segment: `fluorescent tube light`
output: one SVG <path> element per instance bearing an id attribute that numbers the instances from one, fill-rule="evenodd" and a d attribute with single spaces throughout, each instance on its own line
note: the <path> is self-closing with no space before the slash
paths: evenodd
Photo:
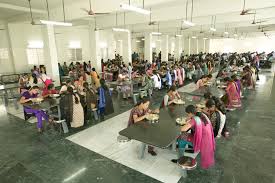
<path id="1" fill-rule="evenodd" d="M 216 31 L 216 28 L 212 27 L 209 29 L 214 32 Z"/>
<path id="2" fill-rule="evenodd" d="M 182 37 L 182 35 L 176 35 L 176 37 Z"/>
<path id="3" fill-rule="evenodd" d="M 129 32 L 129 30 L 128 29 L 116 28 L 112 28 L 113 31 L 120 32 Z"/>
<path id="4" fill-rule="evenodd" d="M 227 35 L 230 33 L 226 31 L 223 33 Z"/>
<path id="5" fill-rule="evenodd" d="M 202 38 L 205 40 L 209 39 L 205 37 L 206 38 Z"/>
<path id="6" fill-rule="evenodd" d="M 193 40 L 194 39 L 198 38 L 196 36 L 192 36 Z"/>
<path id="7" fill-rule="evenodd" d="M 145 41 L 145 38 L 140 39 L 143 41 Z"/>
<path id="8" fill-rule="evenodd" d="M 122 42 L 122 40 L 118 40 L 118 42 Z"/>
<path id="9" fill-rule="evenodd" d="M 72 23 L 66 22 L 58 22 L 54 21 L 40 20 L 41 23 L 46 25 L 50 25 L 65 26 L 72 26 Z"/>
<path id="10" fill-rule="evenodd" d="M 157 32 L 153 32 L 150 34 L 155 35 L 161 35 L 163 33 Z"/>
<path id="11" fill-rule="evenodd" d="M 140 40 L 136 40 L 137 43 L 142 42 Z"/>
<path id="12" fill-rule="evenodd" d="M 69 44 L 69 48 L 81 48 L 80 41 L 70 41 Z"/>
<path id="13" fill-rule="evenodd" d="M 44 46 L 44 45 L 43 41 L 29 41 L 28 44 L 28 48 L 35 48 L 33 49 L 38 48 L 43 48 Z"/>
<path id="14" fill-rule="evenodd" d="M 237 37 L 238 36 L 235 32 L 234 36 Z"/>
<path id="15" fill-rule="evenodd" d="M 186 25 L 191 26 L 195 26 L 195 23 L 185 20 L 182 22 Z"/>
<path id="16" fill-rule="evenodd" d="M 149 10 L 146 10 L 142 8 L 137 7 L 127 4 L 123 4 L 125 3 L 121 4 L 120 5 L 120 6 L 122 9 L 132 11 L 143 14 L 148 15 L 151 13 Z"/>

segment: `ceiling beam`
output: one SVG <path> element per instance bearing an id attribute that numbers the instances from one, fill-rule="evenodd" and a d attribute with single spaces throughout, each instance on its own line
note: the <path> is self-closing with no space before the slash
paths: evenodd
<path id="1" fill-rule="evenodd" d="M 28 12 L 30 11 L 29 8 L 25 7 L 18 6 L 5 3 L 0 3 L 0 8 L 8 9 L 18 11 L 24 12 Z M 47 13 L 47 11 L 38 9 L 32 9 L 33 13 L 36 13 L 43 14 Z"/>

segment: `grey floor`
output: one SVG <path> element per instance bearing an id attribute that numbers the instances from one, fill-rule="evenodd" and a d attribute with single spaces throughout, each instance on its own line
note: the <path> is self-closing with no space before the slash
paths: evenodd
<path id="1" fill-rule="evenodd" d="M 0 108 L 0 183 L 34 183 L 43 182 L 47 183 L 70 182 L 80 183 L 93 182 L 128 182 L 158 182 L 158 181 L 135 170 L 122 165 L 85 148 L 66 140 L 64 135 L 60 135 L 56 130 L 49 129 L 42 135 L 36 134 L 35 124 L 31 124 L 17 117 L 7 114 L 3 105 Z M 260 81 L 257 85 L 256 91 L 249 91 L 244 94 L 243 109 L 228 113 L 229 128 L 231 135 L 228 139 L 217 139 L 216 166 L 208 170 L 203 170 L 199 168 L 193 171 L 189 171 L 186 179 L 181 178 L 179 182 L 205 183 L 209 182 L 226 183 L 244 183 L 248 182 L 257 183 L 274 183 L 275 151 L 275 111 L 275 94 L 274 73 L 267 70 L 262 70 Z M 116 115 L 128 110 L 133 106 L 130 101 L 115 100 Z M 164 91 L 157 93 L 154 97 L 154 105 L 157 105 Z M 87 128 L 95 124 L 91 122 Z M 77 130 L 70 133 L 76 133 L 80 130 Z M 109 115 L 106 119 L 113 117 Z"/>

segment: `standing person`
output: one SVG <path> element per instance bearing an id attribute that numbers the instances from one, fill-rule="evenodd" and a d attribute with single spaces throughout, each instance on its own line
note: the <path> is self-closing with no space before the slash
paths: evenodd
<path id="1" fill-rule="evenodd" d="M 67 76 L 68 76 L 69 72 L 69 69 L 66 63 L 67 62 L 64 62 L 63 69 L 64 75 Z"/>
<path id="2" fill-rule="evenodd" d="M 153 78 L 154 83 L 154 87 L 155 89 L 159 89 L 160 90 L 162 86 L 161 79 L 159 75 L 155 69 L 153 72 L 152 80 Z"/>
<path id="3" fill-rule="evenodd" d="M 129 78 L 131 81 L 132 77 L 132 66 L 130 62 L 128 65 L 128 70 Z"/>
<path id="4" fill-rule="evenodd" d="M 139 102 L 131 111 L 128 122 L 128 127 L 144 120 L 145 120 L 148 115 L 148 114 L 153 113 L 159 113 L 159 111 L 158 109 L 154 111 L 153 111 L 149 109 L 150 101 L 149 99 L 145 98 Z M 154 147 L 150 146 L 148 146 L 148 153 L 152 155 L 152 156 L 156 156 L 158 154 L 154 151 Z"/>
<path id="5" fill-rule="evenodd" d="M 178 139 L 178 144 L 180 155 L 184 153 L 185 147 L 187 144 L 193 146 L 194 153 L 195 152 L 200 152 L 201 158 L 201 166 L 203 169 L 207 169 L 213 166 L 215 162 L 214 158 L 215 148 L 215 141 L 214 139 L 212 126 L 210 121 L 207 116 L 202 113 L 197 113 L 196 110 L 195 106 L 191 105 L 188 105 L 185 110 L 187 114 L 187 122 L 181 129 L 182 134 L 181 135 Z M 190 166 L 190 164 L 186 164 L 180 165 L 186 168 L 192 168 L 196 166 L 196 164 L 194 160 Z M 179 161 L 176 159 L 170 160 L 174 163 L 176 163 Z M 191 133 L 186 133 L 186 132 L 191 129 Z"/>
<path id="6" fill-rule="evenodd" d="M 92 68 L 91 77 L 92 77 L 92 81 L 95 87 L 98 88 L 100 87 L 100 78 L 98 74 L 95 69 L 96 68 Z"/>
<path id="7" fill-rule="evenodd" d="M 166 80 L 166 84 L 168 87 L 169 89 L 171 87 L 173 83 L 171 74 L 170 73 L 170 69 L 168 68 L 166 72 L 166 78 L 165 76 Z"/>
<path id="8" fill-rule="evenodd" d="M 185 78 L 185 70 L 183 64 L 181 67 L 182 79 L 184 84 Z"/>
<path id="9" fill-rule="evenodd" d="M 95 110 L 97 106 L 97 95 L 95 91 L 90 89 L 89 84 L 86 82 L 84 82 L 83 87 L 84 87 L 84 91 L 85 101 L 84 107 L 85 123 L 88 119 L 89 120 L 93 110 Z M 97 116 L 95 117 L 96 119 L 97 121 Z"/>
<path id="10" fill-rule="evenodd" d="M 99 107 L 101 119 L 104 119 L 104 115 L 108 115 L 113 113 L 114 111 L 112 99 L 110 90 L 109 89 L 106 84 L 104 79 L 100 79 L 100 85 L 101 85 L 98 90 L 99 96 Z"/>
<path id="11" fill-rule="evenodd" d="M 33 109 L 28 107 L 24 107 L 24 112 L 29 113 L 31 113 L 35 115 L 37 119 L 37 128 L 39 133 L 43 132 L 42 131 L 43 123 L 42 119 L 44 118 L 48 123 L 49 119 L 49 118 L 45 111 L 41 110 Z M 32 99 L 39 98 L 38 96 L 39 92 L 39 88 L 38 86 L 34 86 L 29 90 L 25 91 L 22 95 L 20 99 L 20 103 L 23 104 L 27 103 L 28 102 L 32 101 Z"/>
<path id="12" fill-rule="evenodd" d="M 67 90 L 67 92 L 62 95 L 60 100 L 60 104 L 61 114 L 63 118 L 64 119 L 65 119 L 69 127 L 71 127 L 75 128 L 83 126 L 84 122 L 84 113 L 83 108 L 80 102 L 80 98 L 79 98 L 78 94 L 74 93 L 72 87 L 68 87 Z"/>
<path id="13" fill-rule="evenodd" d="M 180 86 L 184 85 L 183 84 L 183 80 L 181 71 L 180 67 L 177 67 L 177 71 L 176 69 L 177 72 L 178 84 Z"/>

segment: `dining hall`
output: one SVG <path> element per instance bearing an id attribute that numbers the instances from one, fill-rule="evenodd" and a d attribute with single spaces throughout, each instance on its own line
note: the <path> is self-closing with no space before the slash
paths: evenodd
<path id="1" fill-rule="evenodd" d="M 269 0 L 153 0 L 0 0 L 0 179 L 0 183 L 137 183 L 269 183 L 275 182 L 274 168 L 275 164 L 275 74 L 275 1 Z"/>

